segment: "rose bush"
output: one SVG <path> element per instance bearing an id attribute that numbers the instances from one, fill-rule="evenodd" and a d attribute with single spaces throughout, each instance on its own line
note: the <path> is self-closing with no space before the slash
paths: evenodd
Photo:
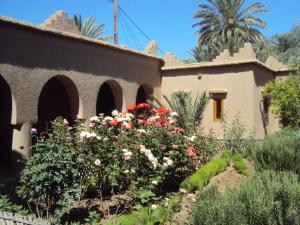
<path id="1" fill-rule="evenodd" d="M 82 192 L 91 187 L 98 192 L 100 196 L 127 192 L 129 196 L 134 196 L 134 192 L 141 190 L 150 190 L 156 193 L 160 192 L 174 181 L 180 182 L 180 178 L 184 178 L 194 172 L 195 168 L 210 159 L 214 150 L 194 136 L 187 136 L 186 131 L 177 125 L 177 113 L 161 106 L 155 109 L 145 102 L 140 104 L 129 106 L 127 112 L 113 111 L 111 116 L 100 115 L 92 117 L 87 121 L 79 119 L 70 126 L 68 122 L 60 118 L 53 122 L 52 130 L 35 135 L 35 144 L 33 148 L 33 157 L 29 159 L 22 175 L 21 194 L 27 200 L 34 201 L 39 207 L 43 207 L 44 203 L 39 204 L 41 200 L 45 199 L 44 195 L 53 202 L 50 207 L 56 207 L 58 200 L 64 199 L 65 193 L 69 193 L 75 183 L 80 184 L 80 197 L 84 196 Z M 38 186 L 30 181 L 30 177 L 37 177 L 40 189 L 36 191 L 30 187 Z M 50 212 L 55 211 L 51 208 Z"/>
<path id="2" fill-rule="evenodd" d="M 210 150 L 201 148 L 199 144 L 190 137 L 185 136 L 185 130 L 177 126 L 176 119 L 177 114 L 163 107 L 155 109 L 146 103 L 129 106 L 127 113 L 121 113 L 115 110 L 112 113 L 112 117 L 101 115 L 90 118 L 88 126 L 84 125 L 75 129 L 80 131 L 78 143 L 80 154 L 84 155 L 86 160 L 91 166 L 92 174 L 97 174 L 96 183 L 100 186 L 121 189 L 131 187 L 139 188 L 144 187 L 152 188 L 181 173 L 190 174 L 195 168 L 199 164 L 209 159 L 210 154 Z"/>

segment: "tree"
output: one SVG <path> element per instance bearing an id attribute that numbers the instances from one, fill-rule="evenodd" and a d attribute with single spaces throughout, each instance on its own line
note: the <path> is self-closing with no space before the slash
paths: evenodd
<path id="1" fill-rule="evenodd" d="M 288 64 L 290 68 L 300 71 L 300 25 L 296 25 L 290 32 L 282 34 L 277 34 L 272 37 L 271 46 L 272 44 L 272 54 L 285 64 Z"/>
<path id="2" fill-rule="evenodd" d="M 201 95 L 197 95 L 194 101 L 193 100 L 192 93 L 189 91 L 177 91 L 172 93 L 170 97 L 168 97 L 165 95 L 163 96 L 166 101 L 171 109 L 173 111 L 178 113 L 177 119 L 178 125 L 186 130 L 188 134 L 193 134 L 196 132 L 200 125 L 203 118 L 204 111 L 208 103 L 209 99 L 204 91 Z"/>
<path id="3" fill-rule="evenodd" d="M 277 118 L 279 118 L 282 125 L 285 127 L 289 126 L 294 127 L 300 127 L 300 74 L 298 75 L 292 75 L 286 78 L 279 80 L 268 82 L 265 86 L 263 93 L 264 98 L 269 99 L 271 103 L 271 110 Z"/>
<path id="4" fill-rule="evenodd" d="M 100 24 L 96 25 L 95 22 L 95 17 L 91 16 L 89 17 L 83 22 L 81 15 L 74 15 L 73 18 L 74 22 L 77 27 L 79 32 L 84 36 L 97 39 L 102 40 L 104 41 L 112 38 L 111 36 L 101 37 L 99 36 L 103 34 L 105 24 Z"/>
<path id="5" fill-rule="evenodd" d="M 264 45 L 265 39 L 261 32 L 260 33 L 259 28 L 264 28 L 267 26 L 265 21 L 255 16 L 255 14 L 262 13 L 266 13 L 265 5 L 261 3 L 255 3 L 247 7 L 243 7 L 245 0 L 208 0 L 208 4 L 199 4 L 199 11 L 194 15 L 194 19 L 199 19 L 201 20 L 192 26 L 196 27 L 200 27 L 198 31 L 199 36 L 198 43 L 199 46 L 221 46 L 221 49 L 228 48 L 232 55 L 244 42 L 249 42 L 260 45 Z"/>

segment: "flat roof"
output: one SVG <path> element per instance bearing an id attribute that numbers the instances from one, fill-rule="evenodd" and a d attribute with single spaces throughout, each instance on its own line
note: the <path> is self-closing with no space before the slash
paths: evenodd
<path id="1" fill-rule="evenodd" d="M 163 67 L 162 70 L 165 71 L 179 70 L 192 69 L 208 68 L 217 67 L 232 66 L 250 64 L 255 64 L 268 70 L 275 73 L 280 72 L 288 72 L 292 70 L 285 68 L 279 70 L 275 70 L 258 60 L 256 59 L 248 59 L 246 60 L 235 60 L 229 61 L 231 60 L 219 62 L 208 62 L 192 63 L 188 63 L 184 65 L 175 66 Z"/>
<path id="2" fill-rule="evenodd" d="M 130 49 L 126 47 L 119 46 L 109 43 L 96 39 L 87 37 L 69 32 L 55 29 L 47 27 L 41 25 L 37 25 L 26 22 L 12 18 L 4 16 L 0 16 L 0 23 L 4 23 L 10 25 L 18 27 L 21 27 L 30 30 L 52 34 L 57 36 L 58 37 L 67 38 L 80 41 L 82 42 L 91 43 L 100 46 L 113 49 L 119 51 L 129 54 L 141 56 L 158 60 L 159 60 L 163 62 L 165 61 L 160 57 L 142 52 Z"/>

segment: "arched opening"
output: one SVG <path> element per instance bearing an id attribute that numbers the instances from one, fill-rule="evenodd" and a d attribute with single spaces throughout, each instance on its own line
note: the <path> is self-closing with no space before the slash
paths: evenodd
<path id="1" fill-rule="evenodd" d="M 122 109 L 123 101 L 123 95 L 122 90 L 119 84 L 115 81 L 107 81 L 102 84 L 98 93 L 96 109 L 97 115 L 101 113 L 102 113 L 107 116 L 111 115 L 111 112 L 116 109 L 119 111 L 123 110 Z"/>
<path id="2" fill-rule="evenodd" d="M 10 88 L 6 81 L 0 76 L 0 172 L 10 171 L 11 154 L 12 146 L 13 128 L 11 124 L 12 110 L 12 96 Z"/>
<path id="3" fill-rule="evenodd" d="M 153 94 L 153 89 L 150 85 L 144 84 L 140 86 L 137 93 L 136 100 L 136 104 L 143 103 L 147 102 L 147 100 L 151 100 L 150 99 Z"/>
<path id="4" fill-rule="evenodd" d="M 79 97 L 78 92 L 74 83 L 68 78 L 64 76 L 55 76 L 49 80 L 43 88 L 40 95 L 39 99 L 38 108 L 38 122 L 36 125 L 37 131 L 47 130 L 50 126 L 52 121 L 57 117 L 61 116 L 71 122 L 75 119 L 79 109 Z"/>

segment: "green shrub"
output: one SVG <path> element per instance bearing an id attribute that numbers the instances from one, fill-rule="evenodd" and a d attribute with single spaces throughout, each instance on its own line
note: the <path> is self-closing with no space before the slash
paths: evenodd
<path id="1" fill-rule="evenodd" d="M 199 193 L 196 204 L 194 205 L 192 215 L 192 224 L 199 225 L 255 225 L 259 224 L 268 225 L 296 225 L 300 224 L 300 184 L 296 175 L 292 173 L 288 172 L 262 171 L 254 175 L 254 177 L 241 185 L 240 189 L 230 189 L 222 195 L 218 192 L 216 187 L 211 187 L 204 190 Z"/>
<path id="2" fill-rule="evenodd" d="M 181 187 L 189 192 L 192 192 L 201 188 L 205 186 L 208 182 L 210 178 L 221 172 L 225 171 L 229 164 L 230 163 L 231 153 L 227 151 L 225 151 L 221 157 L 213 159 L 208 163 L 202 167 L 197 170 L 194 174 L 186 179 L 181 183 Z"/>
<path id="3" fill-rule="evenodd" d="M 245 159 L 243 158 L 241 154 L 234 154 L 232 157 L 233 167 L 240 173 L 244 175 L 247 175 L 247 167 Z"/>
<path id="4" fill-rule="evenodd" d="M 246 126 L 242 123 L 241 118 L 239 114 L 238 114 L 233 117 L 231 124 L 228 123 L 226 117 L 222 123 L 223 133 L 223 138 L 222 140 L 223 144 L 222 148 L 230 151 L 234 153 L 239 153 L 246 154 L 251 148 L 255 141 L 254 138 L 254 131 L 247 130 Z"/>
<path id="5" fill-rule="evenodd" d="M 23 206 L 12 203 L 6 196 L 2 195 L 0 195 L 0 212 L 4 212 L 15 213 L 20 215 L 24 215 L 25 216 L 29 214 L 29 213 L 25 208 L 24 210 Z"/>
<path id="6" fill-rule="evenodd" d="M 264 142 L 256 145 L 254 149 L 254 157 L 255 165 L 257 169 L 270 169 L 278 171 L 292 171 L 300 175 L 300 130 L 284 130 L 276 134 L 268 136 Z"/>
<path id="7" fill-rule="evenodd" d="M 150 207 L 145 207 L 137 211 L 135 211 L 130 214 L 121 216 L 108 223 L 108 225 L 142 225 L 140 224 L 147 225 L 156 225 L 161 224 L 165 221 L 167 212 L 165 208 L 158 206 L 158 208 L 154 209 Z"/>
<path id="8" fill-rule="evenodd" d="M 67 125 L 63 123 L 62 119 L 58 119 L 52 123 L 53 132 L 48 138 L 46 133 L 42 133 L 36 144 L 32 147 L 33 153 L 31 158 L 27 160 L 25 168 L 21 174 L 20 187 L 18 191 L 19 196 L 26 200 L 32 212 L 33 212 L 39 217 L 49 218 L 54 216 L 56 213 L 56 217 L 60 217 L 73 205 L 74 201 L 79 200 L 84 188 L 84 172 L 87 165 L 81 160 L 81 158 L 74 149 L 74 144 L 70 141 L 66 141 L 73 136 L 72 131 L 69 130 Z"/>

